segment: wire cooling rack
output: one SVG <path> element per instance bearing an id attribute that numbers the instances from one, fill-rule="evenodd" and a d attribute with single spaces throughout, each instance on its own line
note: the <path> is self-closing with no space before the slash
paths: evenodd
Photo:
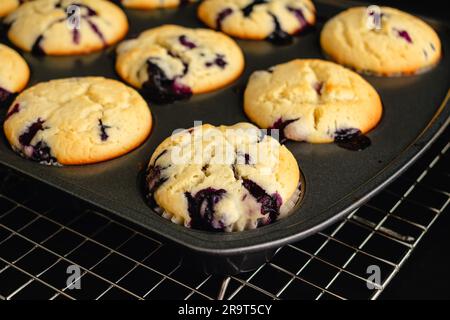
<path id="1" fill-rule="evenodd" d="M 202 274 L 183 262 L 180 252 L 145 230 L 90 206 L 54 189 L 0 167 L 0 299 L 188 299 L 216 299 L 219 293 L 226 299 L 376 299 L 397 273 L 423 237 L 450 202 L 450 156 L 449 129 L 431 149 L 431 150 L 400 178 L 368 203 L 348 216 L 345 220 L 313 236 L 294 244 L 280 248 L 272 260 L 255 271 L 227 278 Z M 75 265 L 80 272 L 79 281 L 68 282 L 68 268 Z M 370 281 L 371 289 L 366 285 L 374 265 L 377 269 L 378 281 Z"/>

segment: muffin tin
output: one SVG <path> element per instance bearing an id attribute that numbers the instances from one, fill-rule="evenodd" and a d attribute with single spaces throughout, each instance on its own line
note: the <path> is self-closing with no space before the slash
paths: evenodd
<path id="1" fill-rule="evenodd" d="M 267 42 L 237 41 L 246 56 L 246 70 L 236 82 L 221 90 L 193 97 L 189 100 L 167 105 L 151 105 L 154 121 L 153 132 L 145 144 L 126 156 L 103 163 L 79 167 L 46 167 L 21 158 L 11 150 L 3 134 L 0 139 L 0 163 L 105 209 L 112 213 L 138 224 L 181 247 L 209 272 L 230 274 L 251 269 L 270 257 L 277 248 L 312 234 L 344 217 L 367 201 L 413 163 L 449 124 L 450 106 L 449 98 L 450 42 L 450 27 L 445 21 L 428 21 L 437 31 L 442 41 L 444 56 L 438 67 L 424 74 L 400 78 L 365 77 L 380 93 L 384 106 L 384 116 L 378 127 L 367 135 L 372 140 L 372 146 L 361 152 L 348 151 L 333 144 L 318 145 L 290 142 L 285 143 L 297 159 L 303 172 L 306 187 L 303 200 L 296 207 L 292 215 L 269 226 L 254 230 L 237 233 L 212 233 L 184 228 L 162 218 L 150 209 L 143 196 L 143 172 L 154 149 L 176 129 L 192 127 L 197 120 L 216 125 L 228 125 L 247 120 L 242 109 L 242 95 L 250 73 L 296 58 L 323 58 L 319 44 L 320 29 L 325 21 L 355 2 L 316 0 L 319 21 L 315 28 L 296 37 L 293 44 L 285 46 L 275 46 Z M 78 76 L 101 76 L 118 79 L 114 69 L 114 47 L 103 52 L 73 57 L 38 57 L 24 53 L 32 71 L 30 85 L 51 79 Z M 146 29 L 168 23 L 192 27 L 204 27 L 196 17 L 196 4 L 177 9 L 149 11 L 126 10 L 130 24 L 129 39 Z M 0 111 L 2 123 L 6 112 L 4 106 Z M 2 42 L 11 46 L 3 34 Z"/>

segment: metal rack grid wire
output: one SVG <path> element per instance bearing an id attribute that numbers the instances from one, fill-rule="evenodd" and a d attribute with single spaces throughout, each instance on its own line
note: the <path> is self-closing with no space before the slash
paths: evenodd
<path id="1" fill-rule="evenodd" d="M 280 248 L 273 259 L 253 272 L 227 278 L 202 274 L 184 262 L 179 252 L 148 231 L 90 206 L 54 189 L 0 167 L 0 299 L 141 299 L 217 299 L 219 291 L 227 299 L 376 299 L 397 273 L 426 233 L 449 204 L 450 156 L 449 129 L 430 150 L 400 178 L 368 203 L 348 216 L 345 220 L 300 242 Z M 80 283 L 82 289 L 72 289 L 67 285 L 68 269 L 73 264 L 81 269 Z M 369 265 L 380 269 L 380 283 L 367 281 Z M 368 289 L 367 283 L 372 284 L 373 289 Z"/>

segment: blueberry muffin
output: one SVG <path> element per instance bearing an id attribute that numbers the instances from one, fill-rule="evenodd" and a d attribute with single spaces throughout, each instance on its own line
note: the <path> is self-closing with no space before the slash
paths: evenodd
<path id="1" fill-rule="evenodd" d="M 0 105 L 9 98 L 12 94 L 20 92 L 25 87 L 29 80 L 30 75 L 30 71 L 28 66 L 24 59 L 14 50 L 0 43 Z"/>
<path id="2" fill-rule="evenodd" d="M 120 82 L 100 77 L 86 77 L 55 80 L 38 84 L 22 92 L 15 100 L 9 109 L 3 126 L 6 137 L 14 150 L 25 158 L 47 165 L 78 165 L 94 163 L 111 159 L 118 157 L 132 150 L 142 144 L 149 134 L 152 126 L 152 118 L 148 105 L 136 91 Z"/>
<path id="3" fill-rule="evenodd" d="M 200 5 L 198 9 L 198 15 L 201 20 L 211 28 L 222 31 L 232 36 L 244 39 L 263 40 L 265 39 L 275 43 L 289 43 L 292 39 L 291 35 L 298 33 L 310 26 L 315 24 L 316 18 L 314 4 L 309 0 L 205 0 Z"/>
<path id="4" fill-rule="evenodd" d="M 244 59 L 242 51 L 232 39 L 221 33 L 206 29 L 191 29 L 173 25 L 167 25 L 144 31 L 135 39 L 122 42 L 117 49 L 116 71 L 127 82 L 137 88 L 142 89 L 153 102 L 164 103 L 187 98 L 192 95 L 216 90 L 232 82 L 241 75 L 244 68 Z"/>
<path id="5" fill-rule="evenodd" d="M 356 73 L 334 63 L 321 60 L 307 59 L 296 60 L 261 71 L 254 72 L 251 76 L 244 95 L 244 110 L 248 117 L 260 127 L 281 130 L 280 135 L 288 139 L 313 143 L 343 142 L 345 139 L 356 138 L 374 128 L 380 120 L 382 115 L 382 105 L 380 97 L 376 91 L 369 83 Z"/>
<path id="6" fill-rule="evenodd" d="M 372 11 L 364 7 L 355 7 L 342 12 L 327 22 L 322 31 L 320 41 L 324 52 L 333 60 L 361 72 L 384 76 L 392 76 L 414 74 L 428 69 L 437 64 L 441 57 L 441 43 L 437 34 L 430 26 L 420 19 L 399 10 L 387 7 L 382 7 L 378 11 Z"/>
<path id="7" fill-rule="evenodd" d="M 31 51 L 37 54 L 58 55 L 70 55 L 83 54 L 97 51 L 117 42 L 124 37 L 128 30 L 127 18 L 121 9 L 109 1 L 101 0 L 35 0 L 24 4 L 5 18 L 5 23 L 9 26 L 8 37 L 16 46 L 26 51 Z"/>
<path id="8" fill-rule="evenodd" d="M 198 0 L 120 0 L 123 5 L 128 8 L 135 9 L 148 9 L 167 8 L 171 8 L 186 5 L 190 3 L 196 2 Z"/>
<path id="9" fill-rule="evenodd" d="M 288 149 L 269 136 L 264 134 L 256 127 L 247 123 L 240 123 L 235 125 L 215 127 L 210 125 L 204 125 L 180 132 L 166 139 L 156 150 L 150 160 L 146 178 L 148 199 L 162 216 L 186 227 L 211 231 L 241 231 L 267 225 L 289 214 L 300 196 L 299 185 L 300 171 L 296 160 Z"/>

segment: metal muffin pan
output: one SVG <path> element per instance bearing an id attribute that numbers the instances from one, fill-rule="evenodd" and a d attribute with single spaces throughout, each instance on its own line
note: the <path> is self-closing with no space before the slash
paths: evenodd
<path id="1" fill-rule="evenodd" d="M 286 46 L 276 46 L 267 42 L 237 41 L 243 50 L 246 58 L 245 72 L 236 82 L 221 90 L 193 97 L 189 100 L 167 105 L 150 104 L 154 119 L 153 132 L 145 144 L 129 154 L 114 160 L 93 165 L 74 167 L 46 167 L 21 158 L 12 151 L 2 133 L 0 140 L 0 163 L 33 178 L 37 179 L 140 225 L 179 246 L 189 255 L 193 254 L 209 272 L 232 273 L 251 269 L 270 257 L 276 248 L 311 235 L 345 216 L 365 202 L 398 176 L 420 156 L 449 124 L 450 104 L 448 100 L 450 60 L 446 53 L 450 52 L 450 27 L 445 21 L 428 21 L 439 34 L 443 45 L 444 57 L 437 67 L 426 73 L 414 76 L 395 78 L 365 77 L 380 93 L 384 106 L 384 116 L 378 127 L 368 134 L 373 145 L 361 152 L 348 151 L 333 144 L 318 145 L 290 142 L 285 143 L 297 159 L 305 179 L 306 189 L 303 201 L 296 208 L 292 215 L 273 224 L 259 229 L 237 233 L 214 233 L 188 229 L 165 220 L 150 209 L 144 198 L 142 186 L 142 174 L 154 149 L 177 128 L 190 128 L 198 120 L 215 125 L 229 125 L 248 120 L 242 111 L 242 93 L 251 73 L 296 58 L 324 58 L 319 45 L 319 34 L 324 22 L 355 2 L 315 0 L 319 18 L 317 26 L 308 32 L 295 37 L 294 43 Z M 24 52 L 25 58 L 31 67 L 32 75 L 29 86 L 52 79 L 79 76 L 101 76 L 118 79 L 114 69 L 115 47 L 105 51 L 84 56 L 68 57 L 37 57 Z M 128 39 L 149 28 L 169 23 L 192 27 L 205 27 L 196 17 L 196 4 L 177 9 L 148 11 L 126 10 L 130 24 Z M 0 112 L 2 121 L 7 111 L 2 106 Z M 3 34 L 1 41 L 11 46 Z"/>

